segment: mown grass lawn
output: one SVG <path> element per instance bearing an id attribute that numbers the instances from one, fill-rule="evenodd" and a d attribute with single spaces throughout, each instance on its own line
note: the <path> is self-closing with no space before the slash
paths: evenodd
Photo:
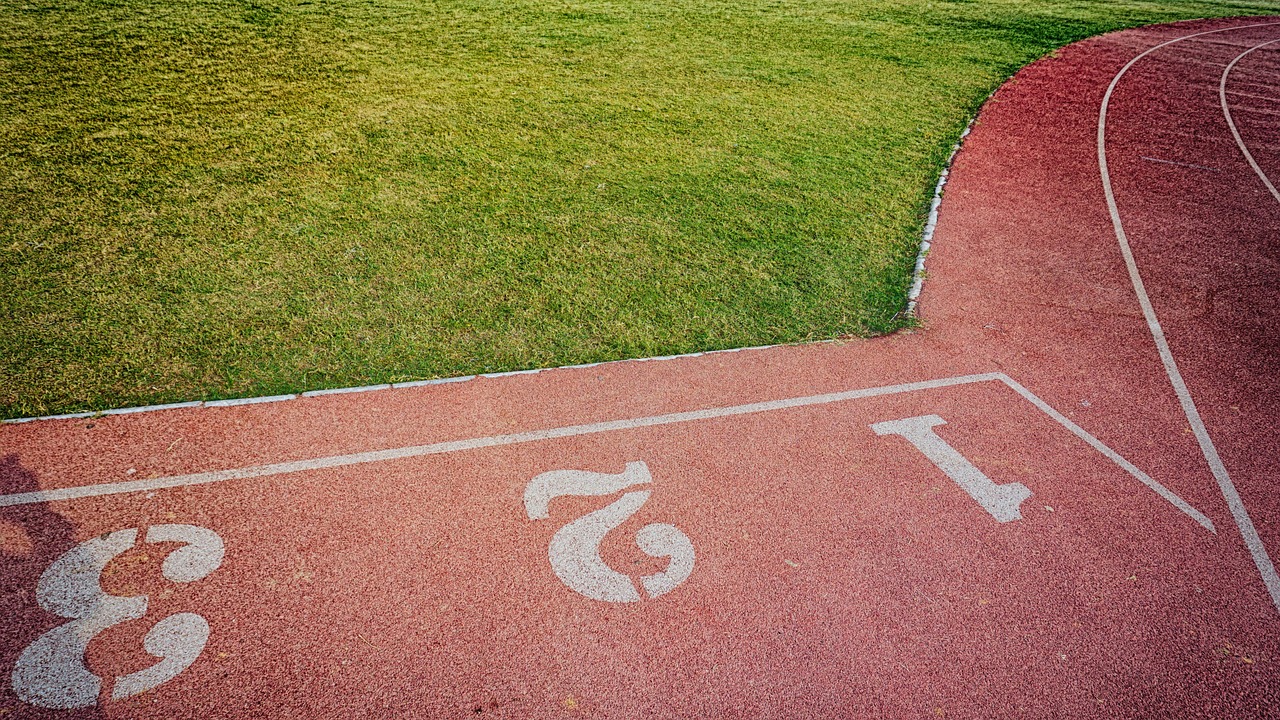
<path id="1" fill-rule="evenodd" d="M 911 268 L 931 188 L 953 142 L 983 98 L 1018 67 L 1070 41 L 1120 27 L 1189 17 L 1276 12 L 1278 3 L 1096 0 L 612 0 L 5 0 L 0 18 L 0 416 L 11 417 L 191 399 L 241 396 L 884 332 L 900 327 Z"/>

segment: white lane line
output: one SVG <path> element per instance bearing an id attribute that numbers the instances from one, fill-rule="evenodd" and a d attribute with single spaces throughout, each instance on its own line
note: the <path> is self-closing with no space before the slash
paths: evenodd
<path id="1" fill-rule="evenodd" d="M 0 507 L 207 484 L 226 480 L 264 477 L 288 473 L 361 464 L 566 437 L 747 414 L 965 384 L 1000 379 L 1000 374 L 991 373 L 780 400 L 622 420 L 610 421 L 519 433 L 381 450 L 224 470 L 29 492 L 0 496 Z"/>
<path id="2" fill-rule="evenodd" d="M 1145 288 L 1123 226 L 1113 190 L 1106 157 L 1105 133 L 1109 103 L 1118 84 L 1127 71 L 1146 56 L 1169 45 L 1189 39 L 1222 32 L 1280 25 L 1280 22 L 1266 22 L 1200 32 L 1173 39 L 1149 48 L 1129 61 L 1115 76 L 1107 88 L 1099 112 L 1097 139 L 1097 150 L 1101 179 L 1114 231 L 1139 303 L 1171 384 L 1237 526 L 1276 608 L 1280 611 L 1280 578 L 1221 459 L 1183 379 Z"/>
<path id="3" fill-rule="evenodd" d="M 1216 534 L 1216 530 L 1211 520 L 1180 497 L 1138 468 L 1065 416 L 1020 384 L 1007 376 L 1002 376 L 1003 381 L 1009 386 L 1042 411 L 1145 485 L 1212 533 Z"/>
<path id="4" fill-rule="evenodd" d="M 1226 67 L 1222 74 L 1219 86 L 1219 94 L 1222 111 L 1237 145 L 1252 168 L 1276 200 L 1280 203 L 1280 193 L 1256 161 L 1243 140 L 1233 119 L 1227 99 L 1226 88 L 1229 74 L 1239 61 L 1254 51 L 1280 41 L 1279 38 L 1258 44 L 1236 56 Z"/>
<path id="5" fill-rule="evenodd" d="M 1134 466 L 1099 440 L 1065 417 L 1027 389 L 1003 373 L 995 372 L 770 401 L 637 418 L 567 426 L 558 428 L 414 446 L 207 472 L 21 493 L 0 496 L 0 507 L 66 500 L 207 484 L 228 480 L 256 478 L 306 471 L 347 466 L 506 445 L 750 414 L 992 381 L 1002 382 L 1210 532 L 1217 533 L 1212 522 L 1174 493 Z"/>

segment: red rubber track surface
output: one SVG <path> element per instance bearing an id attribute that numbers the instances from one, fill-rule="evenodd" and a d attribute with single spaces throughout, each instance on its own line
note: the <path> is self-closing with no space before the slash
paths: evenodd
<path id="1" fill-rule="evenodd" d="M 1117 245 L 1096 162 L 1098 111 L 1108 84 L 1127 62 L 1153 45 L 1199 31 L 1269 22 L 1276 18 L 1193 22 L 1117 33 L 1076 44 L 1023 70 L 986 105 L 950 175 L 921 302 L 925 328 L 880 339 L 603 365 L 426 387 L 0 427 L 0 494 L 223 470 L 988 373 L 1003 373 L 1212 520 L 1214 535 L 999 379 L 747 413 L 141 492 L 0 507 L 0 717 L 112 718 L 597 717 L 1275 717 L 1280 714 L 1280 620 L 1162 366 Z M 1280 35 L 1280 24 L 1231 30 L 1171 44 L 1133 65 L 1111 97 L 1106 143 L 1116 202 L 1148 292 L 1194 400 L 1267 550 L 1280 554 L 1280 410 L 1280 206 L 1243 157 L 1225 121 L 1217 92 L 1224 67 L 1243 51 Z M 547 550 L 557 529 L 619 496 L 555 498 L 548 519 L 530 520 L 523 497 L 531 478 L 556 469 L 617 474 L 637 460 L 651 472 L 650 500 L 599 546 L 603 562 L 636 579 L 667 567 L 635 547 L 637 533 L 649 523 L 670 523 L 688 538 L 697 556 L 690 576 L 665 595 L 626 604 L 592 599 L 572 590 L 553 573 Z M 87 669 L 105 680 L 96 706 L 45 710 L 23 701 L 9 676 L 36 638 L 68 622 L 39 604 L 35 587 L 51 563 L 80 543 L 125 528 L 141 528 L 137 545 L 105 565 L 100 586 L 114 596 L 148 595 L 146 616 L 98 632 L 88 644 Z M 1228 78 L 1228 99 L 1241 136 L 1273 183 L 1280 175 L 1280 43 L 1246 55 Z M 994 482 L 1029 487 L 1019 520 L 1000 523 L 904 437 L 876 435 L 871 424 L 934 413 L 947 421 L 933 431 Z M 142 639 L 157 621 L 177 613 L 199 613 L 211 633 L 191 666 L 147 692 L 112 701 L 112 680 L 155 664 Z M 160 564 L 177 545 L 141 542 L 148 526 L 183 523 L 216 531 L 226 547 L 220 567 L 194 583 L 167 581 Z"/>

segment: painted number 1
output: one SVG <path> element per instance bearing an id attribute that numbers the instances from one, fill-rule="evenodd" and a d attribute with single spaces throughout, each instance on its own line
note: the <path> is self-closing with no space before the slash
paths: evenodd
<path id="1" fill-rule="evenodd" d="M 1020 504 L 1033 494 L 1025 485 L 1018 483 L 996 484 L 958 451 L 935 433 L 932 428 L 947 422 L 937 415 L 927 415 L 877 423 L 870 428 L 879 435 L 899 435 L 905 438 L 949 477 L 997 521 L 1003 523 L 1021 519 Z"/>

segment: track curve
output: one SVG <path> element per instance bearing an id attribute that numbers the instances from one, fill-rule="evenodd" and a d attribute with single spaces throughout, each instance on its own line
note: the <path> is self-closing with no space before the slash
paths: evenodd
<path id="1" fill-rule="evenodd" d="M 1272 20 L 1226 19 L 1126 31 L 1084 41 L 1024 69 L 987 103 L 952 168 L 928 261 L 920 330 L 875 340 L 748 350 L 263 403 L 0 425 L 0 679 L 0 707 L 18 717 L 822 717 L 1271 717 L 1280 694 L 1280 619 L 1257 555 L 1280 552 L 1280 402 L 1280 208 L 1238 148 L 1228 115 L 1264 170 L 1280 159 L 1280 130 L 1265 90 L 1280 85 L 1270 52 L 1246 52 L 1280 37 Z M 1202 439 L 1207 436 L 1256 533 L 1242 535 Z M 1224 76 L 1263 92 L 1222 112 Z M 1204 429 L 1194 427 L 1163 355 L 1170 357 Z M 1099 155 L 1099 111 L 1106 103 L 1105 152 Z"/>

